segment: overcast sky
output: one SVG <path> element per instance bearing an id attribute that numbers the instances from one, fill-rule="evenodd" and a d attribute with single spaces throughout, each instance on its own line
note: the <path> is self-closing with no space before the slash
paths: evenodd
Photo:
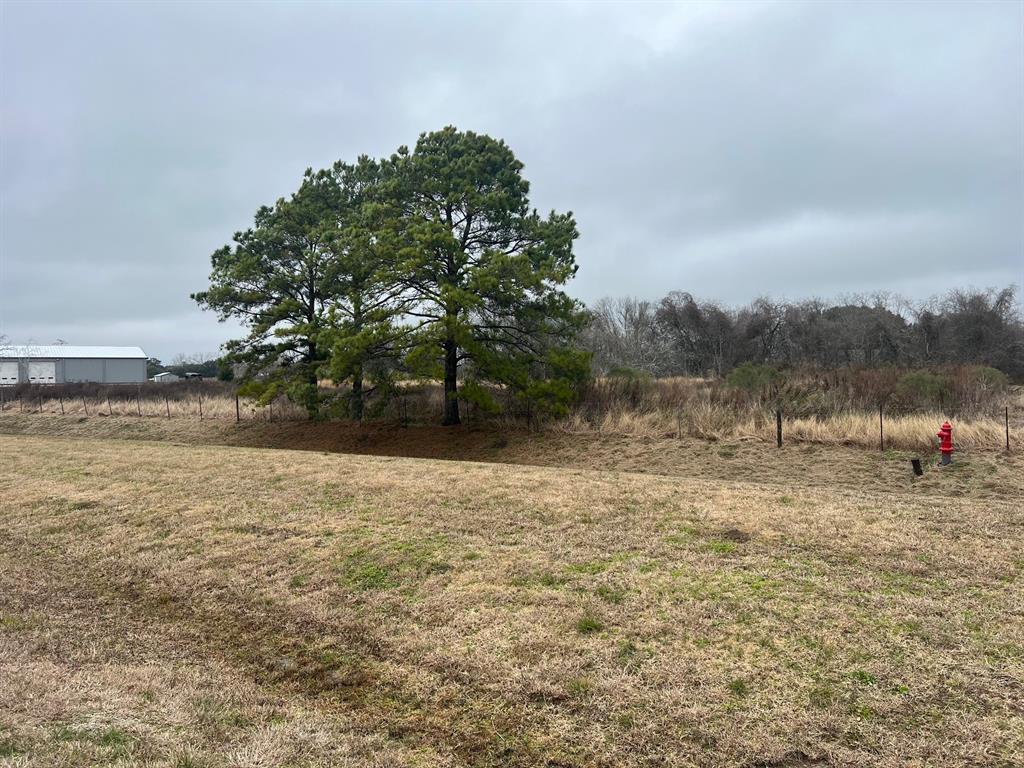
<path id="1" fill-rule="evenodd" d="M 1024 3 L 721 3 L 705 5 L 465 4 L 20 3 L 0 0 L 0 332 L 16 342 L 142 345 L 152 356 L 213 351 L 236 330 L 197 309 L 188 294 L 205 287 L 211 252 L 249 225 L 256 208 L 296 189 L 303 170 L 364 154 L 384 155 L 447 123 L 504 138 L 524 164 L 537 208 L 574 211 L 582 234 L 577 246 L 579 275 L 568 290 L 585 301 L 624 293 L 655 299 L 674 288 L 737 305 L 762 294 L 794 298 L 886 289 L 917 298 L 958 286 L 1003 286 L 1024 279 Z"/>

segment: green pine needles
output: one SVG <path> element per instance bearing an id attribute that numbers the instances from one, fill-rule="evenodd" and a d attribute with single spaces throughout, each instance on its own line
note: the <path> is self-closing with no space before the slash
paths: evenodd
<path id="1" fill-rule="evenodd" d="M 413 151 L 403 146 L 388 159 L 359 158 L 354 164 L 339 162 L 329 169 L 307 172 L 297 193 L 257 212 L 253 227 L 213 254 L 209 289 L 192 295 L 201 306 L 242 322 L 249 334 L 225 345 L 230 361 L 243 364 L 243 390 L 266 401 L 284 392 L 316 418 L 338 410 L 362 420 L 370 394 L 389 394 L 401 377 L 444 381 L 444 425 L 460 424 L 460 400 L 492 413 L 502 409 L 494 391 L 507 391 L 538 413 L 564 413 L 590 369 L 589 355 L 574 345 L 587 319 L 584 307 L 561 290 L 577 271 L 572 246 L 579 233 L 571 213 L 540 216 L 530 205 L 522 165 L 503 141 L 449 127 L 420 137 Z M 324 377 L 345 386 L 343 397 L 318 385 Z"/>

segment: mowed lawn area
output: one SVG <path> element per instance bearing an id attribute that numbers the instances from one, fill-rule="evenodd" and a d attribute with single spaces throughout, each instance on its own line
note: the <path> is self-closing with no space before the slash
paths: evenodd
<path id="1" fill-rule="evenodd" d="M 254 766 L 1007 766 L 1024 764 L 1024 510 L 1020 496 L 975 492 L 970 484 L 863 483 L 806 483 L 798 471 L 768 483 L 571 469 L 145 442 L 0 435 L 0 766 Z"/>

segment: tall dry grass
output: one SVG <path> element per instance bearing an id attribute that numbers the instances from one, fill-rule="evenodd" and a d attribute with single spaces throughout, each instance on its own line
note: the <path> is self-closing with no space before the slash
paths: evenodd
<path id="1" fill-rule="evenodd" d="M 716 381 L 681 377 L 656 380 L 639 378 L 605 378 L 590 382 L 569 414 L 559 419 L 540 419 L 507 391 L 494 390 L 504 412 L 495 418 L 464 402 L 462 410 L 465 422 L 509 429 L 534 428 L 573 434 L 594 434 L 654 438 L 690 437 L 706 440 L 752 440 L 770 442 L 775 441 L 775 410 L 783 411 L 785 441 L 875 448 L 879 446 L 879 409 L 866 405 L 880 390 L 873 372 L 866 372 L 858 380 L 831 373 L 797 382 L 773 392 L 742 392 Z M 221 382 L 184 382 L 177 385 L 144 385 L 140 387 L 79 385 L 9 389 L 1 393 L 3 413 L 38 412 L 78 417 L 133 417 L 220 420 L 307 421 L 306 411 L 283 396 L 266 405 L 240 397 L 237 415 L 234 388 Z M 953 422 L 955 444 L 964 449 L 999 449 L 1005 445 L 1004 407 L 1010 410 L 1010 445 L 1024 445 L 1024 390 L 1020 387 L 985 393 L 962 386 L 948 408 L 925 407 L 892 398 L 883 408 L 884 445 L 890 449 L 925 450 L 938 445 L 934 433 L 946 418 Z M 436 382 L 405 382 L 390 399 L 371 402 L 368 412 L 370 419 L 409 424 L 432 424 L 438 422 L 443 406 L 443 388 Z"/>
<path id="2" fill-rule="evenodd" d="M 0 413 L 39 413 L 80 417 L 131 417 L 189 419 L 262 421 L 274 420 L 291 421 L 308 419 L 306 411 L 282 396 L 265 405 L 261 405 L 249 398 L 239 398 L 237 412 L 235 396 L 227 391 L 189 391 L 169 392 L 164 396 L 150 392 L 141 394 L 127 388 L 113 389 L 109 395 L 104 391 L 56 396 L 42 388 L 37 388 L 32 392 L 13 398 L 5 392 L 0 407 Z"/>
<path id="3" fill-rule="evenodd" d="M 576 413 L 552 424 L 552 428 L 571 434 L 595 434 L 651 438 L 669 438 L 681 436 L 717 441 L 755 440 L 768 443 L 776 441 L 776 424 L 772 412 L 735 412 L 720 406 L 702 404 L 687 412 L 648 411 L 640 412 L 628 409 L 618 409 L 607 412 L 594 422 Z M 880 441 L 878 413 L 841 413 L 821 418 L 796 417 L 783 419 L 783 441 L 878 448 Z M 937 429 L 948 416 L 939 412 L 905 415 L 883 415 L 884 447 L 893 449 L 926 451 L 938 448 Z M 969 449 L 998 449 L 1005 446 L 1005 424 L 994 418 L 979 417 L 966 420 L 953 419 L 955 446 Z M 1021 446 L 1024 442 L 1024 429 L 1018 426 L 1010 426 L 1010 445 Z"/>
<path id="4" fill-rule="evenodd" d="M 719 381 L 692 378 L 646 379 L 641 377 L 607 378 L 591 382 L 574 411 L 550 426 L 561 431 L 578 434 L 593 433 L 653 438 L 686 436 L 709 440 L 755 440 L 769 442 L 776 440 L 775 412 L 782 411 L 784 441 L 878 448 L 880 440 L 878 403 L 882 403 L 882 433 L 886 448 L 924 450 L 938 445 L 935 433 L 942 422 L 948 419 L 954 424 L 954 442 L 962 448 L 998 449 L 1006 444 L 1004 409 L 1009 409 L 1011 446 L 1024 442 L 1024 388 L 991 389 L 973 382 L 971 369 L 951 369 L 947 404 L 944 409 L 923 398 L 916 401 L 894 387 L 900 371 L 840 371 L 794 377 L 782 385 L 744 392 Z"/>

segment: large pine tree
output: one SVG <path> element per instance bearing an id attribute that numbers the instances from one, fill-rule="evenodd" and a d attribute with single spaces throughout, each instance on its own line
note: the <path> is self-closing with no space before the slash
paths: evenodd
<path id="1" fill-rule="evenodd" d="M 405 312 L 418 323 L 407 360 L 419 374 L 443 377 L 445 394 L 443 425 L 460 424 L 460 370 L 465 370 L 463 395 L 485 406 L 494 405 L 481 382 L 498 382 L 542 403 L 556 405 L 570 395 L 565 379 L 581 375 L 587 361 L 567 346 L 583 323 L 582 307 L 559 289 L 577 272 L 572 245 L 578 234 L 572 213 L 540 215 L 528 204 L 529 183 L 522 177 L 522 165 L 503 141 L 450 127 L 420 136 L 413 152 L 403 149 L 390 160 L 391 191 L 401 207 L 406 242 L 395 271 L 411 302 Z"/>
<path id="2" fill-rule="evenodd" d="M 332 305 L 340 289 L 338 262 L 332 250 L 341 202 L 336 185 L 308 171 L 300 190 L 288 199 L 279 199 L 274 205 L 259 208 L 252 228 L 234 235 L 234 245 L 221 248 L 213 254 L 209 289 L 191 295 L 199 305 L 215 311 L 222 320 L 237 319 L 249 330 L 245 338 L 228 342 L 226 348 L 229 361 L 242 363 L 252 383 L 261 394 L 272 395 L 284 389 L 292 400 L 303 404 L 312 419 L 320 413 L 318 379 L 331 351 L 324 335 L 329 328 Z"/>

